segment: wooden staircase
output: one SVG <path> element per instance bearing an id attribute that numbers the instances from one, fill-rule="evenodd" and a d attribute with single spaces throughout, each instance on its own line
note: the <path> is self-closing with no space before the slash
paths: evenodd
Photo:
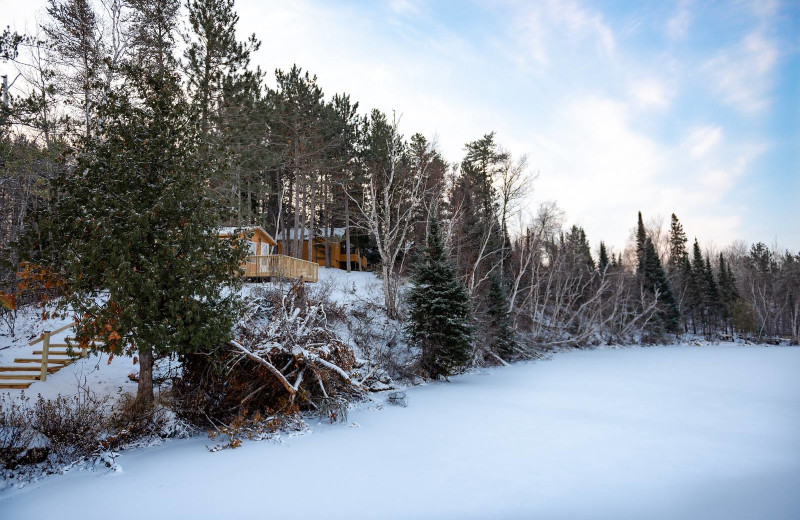
<path id="1" fill-rule="evenodd" d="M 37 339 L 29 343 L 29 347 L 42 343 L 42 347 L 38 350 L 33 350 L 32 357 L 16 358 L 13 366 L 0 366 L 0 389 L 26 389 L 36 381 L 46 381 L 47 375 L 54 373 L 78 359 L 86 356 L 86 348 L 76 351 L 72 351 L 69 341 L 75 338 L 65 338 L 66 343 L 51 343 L 51 337 L 72 327 L 76 324 L 71 323 L 54 331 L 46 331 Z"/>

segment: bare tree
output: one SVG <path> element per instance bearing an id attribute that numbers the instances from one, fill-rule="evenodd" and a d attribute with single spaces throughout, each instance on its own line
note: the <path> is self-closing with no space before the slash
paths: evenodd
<path id="1" fill-rule="evenodd" d="M 399 119 L 393 115 L 388 142 L 388 164 L 368 172 L 363 198 L 359 199 L 348 193 L 357 213 L 355 225 L 375 237 L 377 249 L 380 256 L 383 281 L 384 302 L 387 314 L 391 318 L 397 317 L 398 283 L 399 272 L 398 259 L 408 248 L 407 240 L 420 215 L 420 211 L 425 189 L 425 179 L 427 171 L 433 157 L 432 153 L 418 158 L 413 165 L 403 162 L 404 144 L 398 129 Z"/>

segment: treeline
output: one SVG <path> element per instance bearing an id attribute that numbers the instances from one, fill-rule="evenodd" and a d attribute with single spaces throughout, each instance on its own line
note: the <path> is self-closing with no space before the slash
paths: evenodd
<path id="1" fill-rule="evenodd" d="M 433 142 L 420 134 L 402 135 L 399 116 L 363 110 L 345 93 L 326 96 L 314 75 L 295 66 L 271 77 L 250 62 L 261 44 L 255 36 L 239 42 L 235 32 L 238 20 L 232 0 L 189 0 L 183 11 L 176 0 L 49 0 L 46 18 L 36 35 L 18 35 L 6 29 L 0 41 L 0 58 L 18 71 L 2 109 L 0 145 L 0 245 L 3 251 L 2 287 L 7 317 L 19 297 L 19 260 L 26 259 L 80 279 L 70 294 L 86 294 L 93 285 L 126 288 L 129 303 L 144 298 L 131 289 L 139 278 L 108 266 L 129 258 L 131 273 L 162 273 L 168 267 L 200 270 L 221 284 L 236 261 L 205 240 L 214 225 L 261 225 L 276 237 L 288 237 L 286 254 L 303 256 L 302 237 L 329 236 L 344 227 L 346 249 L 357 243 L 381 272 L 386 313 L 392 318 L 423 316 L 411 297 L 405 314 L 400 279 L 408 273 L 425 280 L 422 266 L 446 262 L 465 295 L 468 328 L 459 333 L 469 350 L 458 363 L 502 362 L 529 355 L 531 347 L 574 346 L 603 342 L 663 341 L 671 334 L 687 332 L 709 335 L 743 333 L 760 338 L 786 336 L 797 342 L 800 335 L 800 255 L 772 251 L 762 244 L 711 253 L 689 243 L 676 216 L 668 231 L 639 222 L 629 251 L 612 251 L 603 242 L 594 254 L 583 229 L 565 226 L 564 216 L 554 203 L 527 206 L 533 180 L 524 157 L 516 158 L 489 133 L 467 144 L 461 161 L 448 164 Z M 181 276 L 182 291 L 165 281 L 155 289 L 170 296 L 147 311 L 185 318 L 186 314 L 168 298 L 185 298 L 196 286 Z M 223 312 L 207 342 L 191 341 L 203 319 L 178 334 L 170 328 L 171 339 L 191 351 L 220 338 L 232 315 Z M 133 315 L 136 303 L 129 309 L 85 309 L 105 316 L 98 326 Z M 441 236 L 432 242 L 437 261 L 425 255 L 433 227 Z M 127 322 L 130 335 L 142 330 L 141 315 Z M 463 303 L 452 302 L 458 316 L 465 314 Z M 212 292 L 209 300 L 224 305 L 221 294 Z M 157 342 L 156 334 L 138 341 Z"/>

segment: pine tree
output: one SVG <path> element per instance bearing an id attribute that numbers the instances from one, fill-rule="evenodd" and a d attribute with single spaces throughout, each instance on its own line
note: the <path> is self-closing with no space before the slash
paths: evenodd
<path id="1" fill-rule="evenodd" d="M 464 367 L 470 358 L 472 335 L 472 329 L 469 323 L 470 315 L 469 299 L 463 286 L 458 279 L 448 259 L 443 246 L 441 232 L 437 218 L 433 218 L 430 223 L 430 228 L 425 251 L 414 272 L 413 283 L 409 296 L 410 320 L 406 330 L 411 343 L 421 349 L 421 367 L 432 378 L 448 377 Z"/>
<path id="2" fill-rule="evenodd" d="M 87 0 L 49 0 L 47 10 L 50 20 L 44 27 L 50 47 L 56 50 L 60 60 L 59 70 L 65 74 L 56 84 L 60 90 L 73 100 L 70 104 L 77 106 L 81 113 L 80 117 L 83 128 L 82 133 L 87 139 L 91 134 L 95 125 L 95 118 L 97 90 L 97 80 L 102 61 L 99 22 L 92 3 Z"/>
<path id="3" fill-rule="evenodd" d="M 490 279 L 490 283 L 487 298 L 487 323 L 484 331 L 487 348 L 506 360 L 514 354 L 516 343 L 510 323 L 508 312 L 509 304 L 504 287 L 499 276 L 493 275 Z"/>
<path id="4" fill-rule="evenodd" d="M 240 78 L 249 62 L 251 52 L 256 51 L 260 45 L 254 34 L 247 42 L 239 42 L 236 38 L 236 28 L 239 18 L 234 9 L 234 0 L 191 0 L 187 3 L 189 23 L 193 33 L 185 37 L 190 43 L 185 52 L 187 77 L 194 104 L 198 107 L 202 136 L 207 136 L 217 119 L 216 109 L 222 106 L 224 87 Z"/>
<path id="5" fill-rule="evenodd" d="M 484 279 L 486 273 L 503 260 L 504 241 L 503 224 L 497 217 L 500 210 L 498 192 L 495 186 L 495 179 L 501 171 L 503 163 L 509 159 L 509 154 L 501 149 L 495 141 L 495 134 L 492 132 L 477 140 L 465 144 L 465 156 L 460 165 L 459 175 L 455 180 L 450 200 L 453 207 L 458 208 L 461 215 L 455 253 L 458 263 L 458 268 L 465 272 L 474 272 L 477 280 Z M 470 282 L 468 286 L 470 291 L 474 291 L 477 284 Z"/>
<path id="6" fill-rule="evenodd" d="M 154 354 L 209 352 L 221 346 L 229 336 L 236 319 L 240 263 L 246 251 L 239 240 L 221 241 L 215 232 L 221 212 L 205 194 L 205 163 L 199 159 L 199 125 L 181 90 L 176 64 L 169 65 L 172 47 L 166 39 L 174 27 L 175 6 L 167 2 L 150 2 L 138 16 L 150 23 L 139 35 L 150 35 L 153 46 L 139 49 L 152 54 L 124 67 L 124 84 L 109 92 L 98 112 L 103 121 L 95 139 L 85 141 L 74 171 L 61 177 L 56 186 L 53 216 L 46 222 L 63 247 L 56 265 L 68 288 L 60 304 L 76 313 L 79 324 L 77 337 L 86 341 L 99 336 L 105 338 L 108 349 L 117 354 L 138 352 L 140 371 L 137 403 L 148 407 L 153 401 L 152 373 Z"/>

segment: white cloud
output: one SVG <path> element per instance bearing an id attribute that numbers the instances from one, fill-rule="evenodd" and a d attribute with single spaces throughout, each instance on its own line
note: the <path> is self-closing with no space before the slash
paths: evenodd
<path id="1" fill-rule="evenodd" d="M 683 143 L 683 147 L 689 154 L 692 158 L 696 159 L 704 156 L 718 145 L 722 139 L 723 135 L 722 127 L 709 125 L 692 128 Z"/>
<path id="2" fill-rule="evenodd" d="M 663 82 L 656 79 L 650 78 L 636 81 L 632 85 L 630 89 L 632 97 L 638 105 L 643 108 L 651 108 L 664 109 L 669 107 L 674 96 L 673 92 L 669 90 Z"/>
<path id="3" fill-rule="evenodd" d="M 548 198 L 554 198 L 567 212 L 569 219 L 583 225 L 592 240 L 604 239 L 620 248 L 625 244 L 628 229 L 635 220 L 636 212 L 645 206 L 652 207 L 659 195 L 655 185 L 657 173 L 663 169 L 663 153 L 657 143 L 633 129 L 631 123 L 631 112 L 626 105 L 606 98 L 592 97 L 577 100 L 567 106 L 556 124 L 532 137 L 531 165 L 542 171 L 536 188 Z"/>

